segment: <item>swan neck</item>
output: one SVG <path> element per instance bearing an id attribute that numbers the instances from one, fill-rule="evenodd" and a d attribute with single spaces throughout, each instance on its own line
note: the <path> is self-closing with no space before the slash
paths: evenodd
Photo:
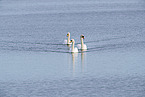
<path id="1" fill-rule="evenodd" d="M 75 42 L 72 42 L 72 51 L 74 51 L 74 46 Z"/>
<path id="2" fill-rule="evenodd" d="M 68 37 L 67 44 L 71 43 L 70 42 L 70 34 Z"/>
<path id="3" fill-rule="evenodd" d="M 85 46 L 84 45 L 83 38 L 81 38 L 81 47 Z"/>

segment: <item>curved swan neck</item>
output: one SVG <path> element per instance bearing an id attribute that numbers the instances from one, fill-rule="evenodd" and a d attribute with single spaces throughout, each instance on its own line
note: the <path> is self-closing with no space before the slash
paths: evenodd
<path id="1" fill-rule="evenodd" d="M 83 39 L 82 37 L 81 39 L 81 46 L 82 48 L 84 44 Z"/>
<path id="2" fill-rule="evenodd" d="M 74 40 L 72 43 L 72 52 L 74 50 L 74 46 L 75 42 Z"/>
<path id="3" fill-rule="evenodd" d="M 67 45 L 68 44 L 70 43 L 70 35 L 68 35 Z"/>

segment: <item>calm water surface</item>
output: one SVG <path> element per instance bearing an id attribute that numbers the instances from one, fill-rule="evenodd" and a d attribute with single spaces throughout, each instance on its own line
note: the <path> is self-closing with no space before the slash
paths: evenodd
<path id="1" fill-rule="evenodd" d="M 0 0 L 0 97 L 144 97 L 145 85 L 145 29 L 145 0 L 101 0 L 50 0 L 11 0 Z M 84 42 L 88 47 L 88 51 L 79 51 L 79 53 L 69 53 L 69 47 L 62 42 L 67 38 L 66 36 L 67 32 L 71 32 L 71 38 L 75 38 L 76 44 L 80 44 L 80 35 L 84 34 L 85 37 Z"/>

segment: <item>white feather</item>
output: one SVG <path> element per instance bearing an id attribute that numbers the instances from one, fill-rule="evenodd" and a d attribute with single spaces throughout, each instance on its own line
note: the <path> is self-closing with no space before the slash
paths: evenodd
<path id="1" fill-rule="evenodd" d="M 81 44 L 77 44 L 78 49 L 81 49 Z"/>
<path id="2" fill-rule="evenodd" d="M 63 44 L 67 44 L 67 39 L 66 41 L 65 39 Z"/>

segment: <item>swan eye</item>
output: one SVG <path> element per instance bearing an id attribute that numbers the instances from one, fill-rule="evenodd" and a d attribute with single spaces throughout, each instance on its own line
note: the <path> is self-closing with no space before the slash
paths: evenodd
<path id="1" fill-rule="evenodd" d="M 84 39 L 84 36 L 81 37 Z"/>

